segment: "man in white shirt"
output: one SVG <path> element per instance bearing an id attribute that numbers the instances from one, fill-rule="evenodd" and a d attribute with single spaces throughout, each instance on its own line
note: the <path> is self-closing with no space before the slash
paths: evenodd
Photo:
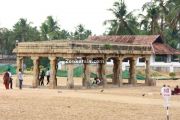
<path id="1" fill-rule="evenodd" d="M 49 67 L 46 72 L 47 80 L 47 84 L 45 85 L 48 85 L 50 76 L 50 72 Z"/>
<path id="2" fill-rule="evenodd" d="M 22 69 L 19 69 L 18 77 L 19 81 L 19 89 L 22 89 L 22 85 L 23 79 Z"/>
<path id="3" fill-rule="evenodd" d="M 10 71 L 10 67 L 8 70 L 9 78 L 9 85 L 10 89 L 14 89 L 13 88 L 12 85 L 13 87 L 13 82 L 12 75 Z"/>

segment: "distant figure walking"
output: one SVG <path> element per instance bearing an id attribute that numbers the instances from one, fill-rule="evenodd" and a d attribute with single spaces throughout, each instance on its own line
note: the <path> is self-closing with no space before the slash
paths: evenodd
<path id="1" fill-rule="evenodd" d="M 47 71 L 46 71 L 47 83 L 46 85 L 50 84 L 49 83 L 50 76 L 50 72 L 49 67 Z"/>
<path id="2" fill-rule="evenodd" d="M 23 79 L 22 69 L 19 69 L 18 77 L 19 81 L 19 89 L 22 89 L 22 85 Z"/>
<path id="3" fill-rule="evenodd" d="M 10 89 L 13 89 L 13 86 L 12 88 L 13 84 L 12 73 L 11 74 L 10 69 L 8 69 L 9 79 L 9 85 Z"/>
<path id="4" fill-rule="evenodd" d="M 40 85 L 44 85 L 44 81 L 45 71 L 43 69 L 40 76 Z"/>
<path id="5" fill-rule="evenodd" d="M 9 81 L 10 77 L 9 79 L 9 74 L 7 70 L 4 74 L 3 78 L 3 82 L 5 86 L 6 89 L 9 89 Z"/>

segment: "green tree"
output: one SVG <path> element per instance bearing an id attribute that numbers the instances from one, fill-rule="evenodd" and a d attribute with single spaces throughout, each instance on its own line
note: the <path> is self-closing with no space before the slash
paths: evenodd
<path id="1" fill-rule="evenodd" d="M 158 21 L 160 17 L 160 10 L 158 6 L 153 2 L 148 2 L 144 4 L 142 8 L 143 12 L 144 11 L 146 10 L 147 14 L 145 15 L 140 14 L 141 18 L 142 18 L 141 25 L 144 24 L 145 27 L 143 27 L 147 29 L 145 30 L 151 34 L 159 34 L 160 32 L 160 27 L 158 23 Z"/>
<path id="2" fill-rule="evenodd" d="M 19 40 L 21 42 L 27 41 L 31 41 L 40 40 L 40 34 L 36 27 L 32 27 L 30 22 L 29 24 L 26 19 L 20 18 L 18 22 L 13 26 L 13 30 L 15 39 Z"/>
<path id="3" fill-rule="evenodd" d="M 48 16 L 46 20 L 44 21 L 46 22 L 43 22 L 40 28 L 41 32 L 41 36 L 43 40 L 49 40 L 47 39 L 51 40 L 54 39 L 58 39 L 58 36 L 60 28 L 57 21 L 54 20 L 52 16 Z"/>
<path id="4" fill-rule="evenodd" d="M 162 32 L 166 26 L 166 23 L 167 15 L 169 12 L 167 6 L 167 0 L 155 0 L 154 2 L 159 6 L 159 10 L 160 14 L 159 12 L 160 20 L 160 28 Z"/>
<path id="5" fill-rule="evenodd" d="M 115 17 L 115 19 L 110 20 L 106 20 L 104 23 L 104 25 L 110 24 L 110 27 L 108 29 L 107 34 L 114 34 L 118 35 L 127 34 L 132 34 L 130 35 L 138 33 L 138 23 L 136 17 L 133 16 L 132 12 L 130 12 L 128 13 L 126 6 L 123 0 L 119 0 L 119 1 L 114 2 L 113 7 L 112 9 L 107 9 L 112 12 Z"/>
<path id="6" fill-rule="evenodd" d="M 169 14 L 167 16 L 167 20 L 168 26 L 167 30 L 169 29 L 171 31 L 170 34 L 166 34 L 166 36 L 170 36 L 171 39 L 167 41 L 169 43 L 175 47 L 177 47 L 177 42 L 178 43 L 180 43 L 180 1 L 178 0 L 168 0 L 167 3 L 166 7 L 167 5 L 169 12 Z M 173 42 L 174 44 L 172 44 Z M 176 45 L 174 45 L 175 43 Z"/>
<path id="7" fill-rule="evenodd" d="M 12 51 L 15 45 L 15 40 L 13 34 L 14 33 L 6 28 L 0 28 L 0 45 L 2 58 L 4 54 L 8 55 L 12 54 Z"/>
<path id="8" fill-rule="evenodd" d="M 59 33 L 59 38 L 62 39 L 66 39 L 70 38 L 70 33 L 67 31 L 63 29 L 63 31 L 62 29 Z"/>
<path id="9" fill-rule="evenodd" d="M 173 31 L 177 31 L 180 30 L 180 1 L 178 0 L 170 0 L 168 1 L 169 15 L 168 14 L 170 26 L 173 30 Z"/>
<path id="10" fill-rule="evenodd" d="M 85 27 L 81 24 L 79 24 L 76 28 L 74 33 L 71 33 L 72 39 L 79 40 L 83 40 L 87 38 L 92 34 L 91 30 L 85 29 Z"/>
<path id="11" fill-rule="evenodd" d="M 52 16 L 48 16 L 46 20 L 44 21 L 40 27 L 41 35 L 41 39 L 44 40 L 52 40 L 63 39 L 67 39 L 69 36 L 69 32 L 63 29 L 64 30 L 61 30 L 58 24 L 58 21 L 54 20 Z"/>
<path id="12" fill-rule="evenodd" d="M 5 44 L 6 40 L 4 39 L 6 39 L 4 35 L 5 32 L 6 34 L 7 29 L 5 28 L 0 28 L 0 44 L 2 59 L 4 54 Z"/>
<path id="13" fill-rule="evenodd" d="M 44 40 L 48 40 L 48 35 L 47 37 L 48 33 L 48 25 L 46 23 L 42 23 L 41 27 L 40 25 L 41 35 L 41 39 Z"/>

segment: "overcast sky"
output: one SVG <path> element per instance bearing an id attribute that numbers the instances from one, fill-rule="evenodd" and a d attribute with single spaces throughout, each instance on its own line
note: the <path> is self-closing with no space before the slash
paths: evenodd
<path id="1" fill-rule="evenodd" d="M 109 8 L 112 8 L 113 3 L 118 0 L 0 0 L 0 27 L 6 27 L 10 29 L 11 29 L 13 25 L 17 22 L 19 18 L 27 18 L 28 21 L 34 23 L 31 25 L 39 27 L 44 20 L 45 20 L 47 16 L 52 15 L 58 22 L 61 28 L 65 29 L 69 31 L 74 31 L 75 26 L 79 24 L 81 24 L 85 25 L 85 28 L 92 30 L 93 34 L 97 35 L 101 34 L 105 31 L 105 27 L 102 25 L 104 20 L 112 19 L 113 17 L 112 13 L 106 10 Z M 152 1 L 150 0 L 125 0 L 125 2 L 129 11 L 131 11 L 134 9 L 141 9 L 141 6 L 146 2 Z"/>

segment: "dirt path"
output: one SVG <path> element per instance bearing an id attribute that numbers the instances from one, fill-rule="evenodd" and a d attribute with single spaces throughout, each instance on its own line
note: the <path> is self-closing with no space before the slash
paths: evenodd
<path id="1" fill-rule="evenodd" d="M 23 90 L 19 90 L 17 87 L 12 90 L 5 90 L 3 85 L 0 83 L 0 120 L 54 120 L 165 120 L 166 114 L 165 108 L 163 106 L 163 101 L 162 97 L 159 93 L 162 84 L 168 84 L 174 87 L 175 85 L 180 83 L 180 81 L 158 81 L 156 87 L 149 87 L 143 86 L 133 87 L 111 88 L 103 89 L 105 91 L 101 92 L 102 89 L 80 89 L 76 90 L 59 89 L 51 90 L 53 89 L 41 88 L 36 89 L 28 88 L 23 88 Z M 180 116 L 180 96 L 172 96 L 170 103 L 171 104 L 170 111 L 170 116 L 171 120 L 179 120 Z M 27 81 L 24 83 L 30 84 L 32 81 Z"/>

